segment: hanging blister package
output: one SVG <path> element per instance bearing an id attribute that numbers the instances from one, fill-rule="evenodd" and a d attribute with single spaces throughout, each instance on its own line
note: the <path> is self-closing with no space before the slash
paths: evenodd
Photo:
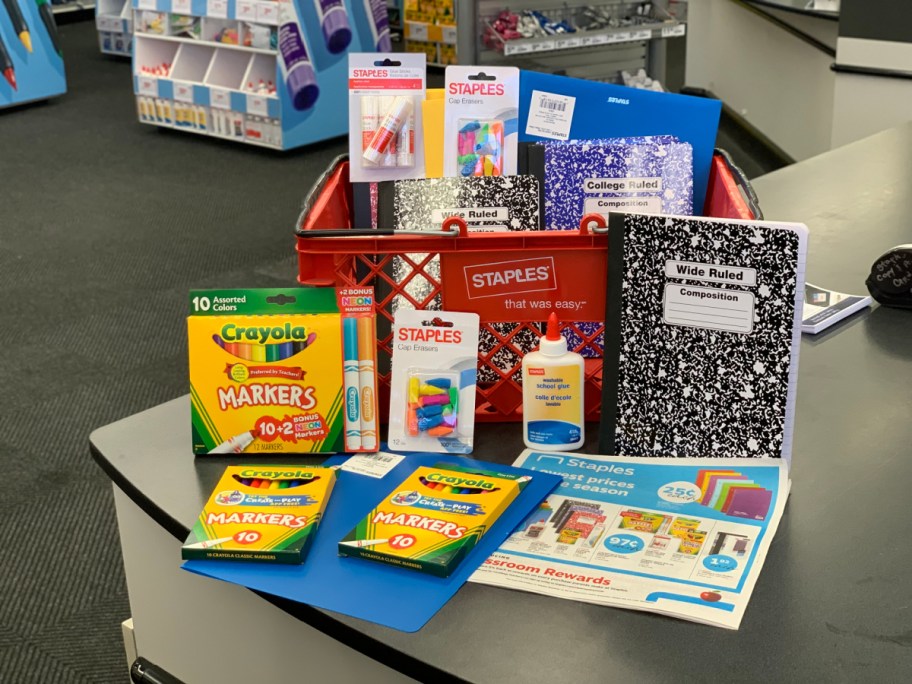
<path id="1" fill-rule="evenodd" d="M 389 447 L 394 450 L 452 453 L 471 453 L 473 447 L 479 318 L 478 314 L 400 309 L 395 312 L 393 336 L 392 378 L 390 392 Z"/>
<path id="2" fill-rule="evenodd" d="M 424 177 L 424 159 L 421 103 L 425 97 L 426 59 L 425 54 L 349 54 L 349 137 L 350 177 L 352 182 L 371 182 Z"/>
<path id="3" fill-rule="evenodd" d="M 517 171 L 517 130 L 519 91 L 519 70 L 514 67 L 491 67 L 447 66 L 446 71 L 446 97 L 444 117 L 444 176 L 492 176 L 515 175 Z"/>

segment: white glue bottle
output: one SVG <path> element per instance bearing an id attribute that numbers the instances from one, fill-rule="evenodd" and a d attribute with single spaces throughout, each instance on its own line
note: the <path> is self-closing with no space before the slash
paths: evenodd
<path id="1" fill-rule="evenodd" d="M 584 358 L 579 354 L 569 351 L 567 343 L 561 334 L 557 314 L 552 312 L 548 320 L 546 335 L 540 339 L 539 349 L 526 355 L 522 362 L 523 408 L 523 438 L 526 446 L 532 449 L 555 451 L 580 448 L 584 442 Z"/>

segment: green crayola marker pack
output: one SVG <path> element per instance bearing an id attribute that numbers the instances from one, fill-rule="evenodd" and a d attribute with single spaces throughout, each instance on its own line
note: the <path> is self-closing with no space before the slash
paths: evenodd
<path id="1" fill-rule="evenodd" d="M 292 564 L 301 564 L 312 542 L 336 480 L 335 469 L 321 466 L 263 466 L 231 466 L 227 468 L 193 527 L 182 549 L 182 558 L 186 560 L 200 559 L 253 561 Z"/>
<path id="2" fill-rule="evenodd" d="M 440 576 L 448 576 L 516 497 L 529 478 L 525 476 L 478 471 L 442 464 L 434 467 L 419 467 L 381 502 L 339 544 L 339 555 L 355 556 L 417 570 Z"/>
<path id="3" fill-rule="evenodd" d="M 373 293 L 371 289 L 293 288 L 285 289 L 215 290 L 191 291 L 188 322 L 193 450 L 195 454 L 247 453 L 256 454 L 337 452 L 345 449 L 345 430 L 350 430 L 359 440 L 348 451 L 377 449 L 363 434 L 376 437 L 376 424 L 365 424 L 363 431 L 361 418 L 376 415 L 374 394 L 365 393 L 364 406 L 360 399 L 360 382 L 375 383 L 373 362 L 353 359 L 355 385 L 350 387 L 348 404 L 343 382 L 343 326 L 364 318 L 366 334 L 373 332 Z M 372 337 L 363 347 L 373 347 Z"/>

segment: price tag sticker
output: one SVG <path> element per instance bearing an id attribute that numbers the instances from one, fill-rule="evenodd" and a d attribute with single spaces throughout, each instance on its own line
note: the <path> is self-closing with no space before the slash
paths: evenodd
<path id="1" fill-rule="evenodd" d="M 236 15 L 238 20 L 255 22 L 257 18 L 257 5 L 258 3 L 252 0 L 237 0 L 236 5 Z"/>
<path id="2" fill-rule="evenodd" d="M 666 26 L 661 28 L 661 36 L 664 38 L 685 36 L 686 32 L 686 24 L 680 23 L 673 26 Z"/>
<path id="3" fill-rule="evenodd" d="M 642 29 L 635 31 L 631 32 L 630 39 L 634 41 L 646 40 L 650 40 L 652 36 L 651 30 L 647 29 Z"/>
<path id="4" fill-rule="evenodd" d="M 268 116 L 268 105 L 266 97 L 258 95 L 247 95 L 246 109 L 248 114 L 263 116 Z"/>
<path id="5" fill-rule="evenodd" d="M 256 10 L 256 21 L 263 24 L 276 25 L 278 22 L 278 7 L 277 3 L 271 2 L 258 2 Z"/>
<path id="6" fill-rule="evenodd" d="M 612 43 L 616 43 L 627 42 L 631 40 L 631 32 L 616 32 L 618 33 L 607 34 L 608 40 L 605 42 Z"/>
<path id="7" fill-rule="evenodd" d="M 601 33 L 597 33 L 593 36 L 583 36 L 583 45 L 587 47 L 591 45 L 603 45 L 608 42 L 608 38 L 607 34 Z"/>
<path id="8" fill-rule="evenodd" d="M 341 470 L 375 478 L 382 478 L 399 464 L 405 456 L 384 452 L 374 453 L 356 454 L 351 457 L 341 466 Z"/>
<path id="9" fill-rule="evenodd" d="M 428 25 L 423 23 L 415 22 L 408 22 L 408 38 L 412 40 L 427 42 L 428 40 Z"/>
<path id="10" fill-rule="evenodd" d="M 539 52 L 550 51 L 556 49 L 556 40 L 544 40 L 533 44 L 532 52 Z"/>
<path id="11" fill-rule="evenodd" d="M 583 38 L 581 37 L 575 36 L 573 37 L 561 39 L 557 41 L 557 45 L 558 49 L 568 49 L 580 47 L 583 45 Z"/>
<path id="12" fill-rule="evenodd" d="M 157 10 L 157 0 L 137 0 L 137 8 L 143 10 Z"/>
<path id="13" fill-rule="evenodd" d="M 442 26 L 442 42 L 446 44 L 452 45 L 456 45 L 457 35 L 457 28 L 454 26 Z"/>
<path id="14" fill-rule="evenodd" d="M 110 32 L 123 32 L 123 26 L 122 21 L 119 17 L 105 16 L 99 16 L 97 19 L 97 25 L 100 30 Z"/>
<path id="15" fill-rule="evenodd" d="M 228 0 L 207 0 L 207 16 L 214 18 L 228 18 Z"/>
<path id="16" fill-rule="evenodd" d="M 193 103 L 194 97 L 193 84 L 175 82 L 173 92 L 175 101 L 190 103 Z"/>
<path id="17" fill-rule="evenodd" d="M 520 54 L 524 54 L 532 52 L 532 44 L 520 43 L 513 44 L 506 42 L 503 55 L 508 56 Z"/>
<path id="18" fill-rule="evenodd" d="M 231 105 L 230 91 L 218 88 L 210 88 L 210 104 L 212 108 L 230 109 Z"/>
<path id="19" fill-rule="evenodd" d="M 155 97 L 159 97 L 158 79 L 154 77 L 140 76 L 138 79 L 138 88 L 139 94 Z"/>
<path id="20" fill-rule="evenodd" d="M 192 0 L 172 0 L 172 12 L 174 13 L 188 15 L 192 14 Z"/>

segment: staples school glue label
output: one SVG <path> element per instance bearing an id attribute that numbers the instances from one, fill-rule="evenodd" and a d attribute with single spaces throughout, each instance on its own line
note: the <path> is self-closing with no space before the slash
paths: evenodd
<path id="1" fill-rule="evenodd" d="M 584 361 L 580 355 L 567 350 L 566 342 L 560 333 L 556 313 L 552 313 L 548 321 L 547 335 L 541 339 L 539 350 L 526 355 L 522 363 L 523 397 L 523 421 L 524 441 L 528 447 L 549 450 L 561 450 L 577 448 L 584 443 Z"/>

